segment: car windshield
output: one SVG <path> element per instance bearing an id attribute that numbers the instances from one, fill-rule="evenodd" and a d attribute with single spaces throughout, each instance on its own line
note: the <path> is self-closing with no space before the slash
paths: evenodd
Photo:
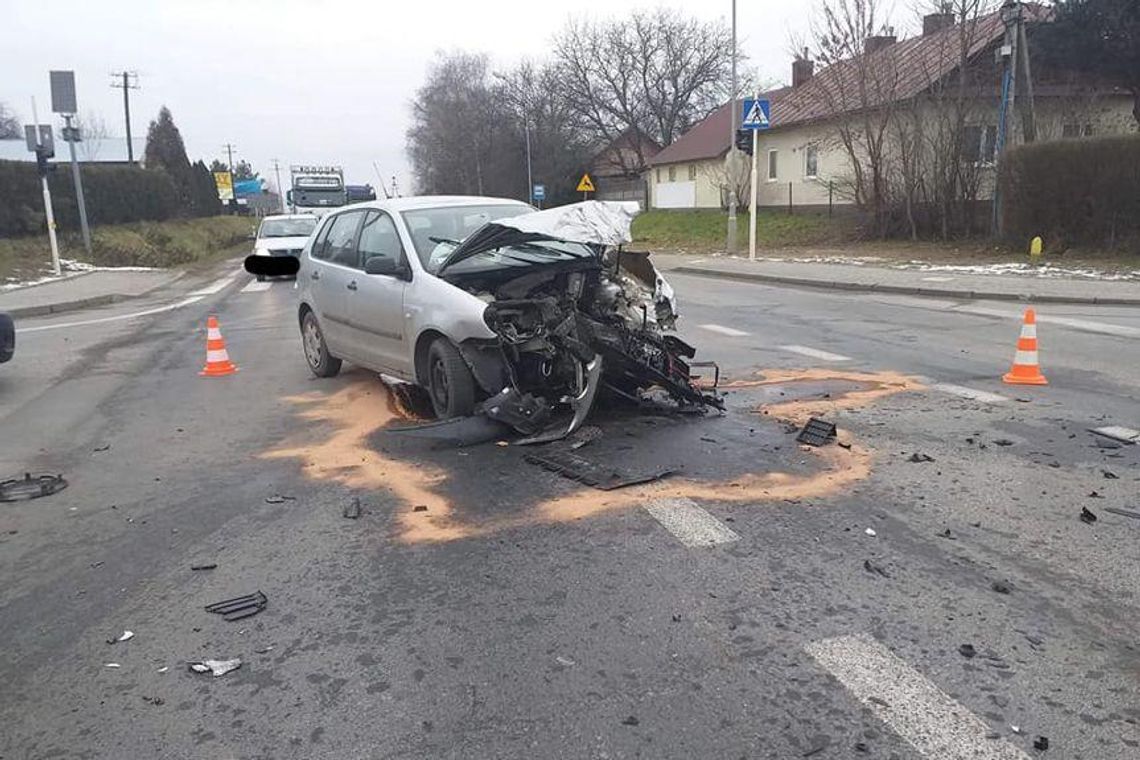
<path id="1" fill-rule="evenodd" d="M 305 237 L 311 234 L 316 224 L 316 219 L 310 218 L 302 218 L 298 219 L 266 219 L 262 224 L 258 236 L 260 238 Z"/>
<path id="2" fill-rule="evenodd" d="M 488 222 L 533 212 L 533 208 L 523 203 L 513 204 L 472 205 L 430 208 L 404 211 L 403 217 L 412 239 L 416 253 L 426 270 L 435 274 L 443 260 L 453 251 L 457 244 Z M 545 244 L 524 247 L 531 252 L 516 255 L 528 256 L 533 260 L 528 263 L 547 260 L 552 256 L 579 255 L 588 254 L 588 249 L 574 244 Z M 506 250 L 477 255 L 467 262 L 463 262 L 462 266 L 495 266 L 495 257 L 505 255 Z M 537 253 L 541 247 L 551 251 L 545 254 Z M 510 263 L 503 259 L 499 264 Z M 578 247 L 582 249 L 582 253 L 577 252 Z"/>

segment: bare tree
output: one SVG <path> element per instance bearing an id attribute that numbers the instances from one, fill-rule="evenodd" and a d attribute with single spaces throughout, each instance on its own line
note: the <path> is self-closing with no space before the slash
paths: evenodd
<path id="1" fill-rule="evenodd" d="M 18 115 L 7 106 L 8 105 L 0 101 L 0 139 L 12 139 L 19 138 L 23 134 Z"/>
<path id="2" fill-rule="evenodd" d="M 107 123 L 99 113 L 93 110 L 89 110 L 81 114 L 77 114 L 72 123 L 80 130 L 81 140 L 78 144 L 78 153 L 87 161 L 93 161 L 97 160 L 105 143 L 112 135 Z"/>
<path id="3" fill-rule="evenodd" d="M 691 126 L 722 104 L 729 95 L 725 88 L 731 63 L 731 33 L 722 22 L 703 22 L 666 9 L 636 12 L 622 19 L 598 22 L 582 19 L 572 20 L 555 38 L 553 48 L 554 63 L 558 72 L 559 94 L 571 105 L 576 125 L 598 145 L 608 144 L 633 127 L 662 145 L 668 145 Z M 640 165 L 622 167 L 629 172 L 645 167 L 645 157 L 639 145 L 629 158 Z"/>

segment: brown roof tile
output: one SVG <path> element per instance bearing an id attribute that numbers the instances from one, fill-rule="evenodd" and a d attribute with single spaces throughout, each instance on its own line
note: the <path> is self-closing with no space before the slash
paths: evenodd
<path id="1" fill-rule="evenodd" d="M 730 134 L 729 121 L 731 117 L 728 103 L 711 112 L 708 117 L 694 125 L 691 129 L 647 162 L 652 166 L 714 158 L 723 155 L 729 148 Z M 772 104 L 773 108 L 786 94 L 791 92 L 790 86 L 761 94 L 761 98 L 767 98 Z M 737 102 L 736 114 L 739 119 L 743 106 L 743 100 Z"/>

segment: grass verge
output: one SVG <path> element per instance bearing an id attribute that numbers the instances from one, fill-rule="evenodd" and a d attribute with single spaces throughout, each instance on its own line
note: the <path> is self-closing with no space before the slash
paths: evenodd
<path id="1" fill-rule="evenodd" d="M 92 229 L 92 254 L 87 256 L 79 233 L 66 233 L 59 235 L 60 257 L 100 266 L 139 266 L 163 268 L 209 263 L 233 253 L 236 246 L 246 243 L 256 221 L 245 217 L 222 216 L 193 219 L 98 226 Z M 0 239 L 0 283 L 36 279 L 47 275 L 50 270 L 50 248 L 46 233 L 42 236 L 5 239 Z"/>
<path id="2" fill-rule="evenodd" d="M 684 251 L 703 251 L 724 250 L 727 230 L 727 212 L 714 209 L 691 210 L 650 210 L 635 218 L 632 227 L 633 242 L 650 248 Z M 757 245 L 767 248 L 822 245 L 839 242 L 851 236 L 850 221 L 828 218 L 825 214 L 807 213 L 790 215 L 782 212 L 759 212 L 757 219 Z M 745 211 L 737 216 L 738 247 L 748 248 L 748 215 Z"/>

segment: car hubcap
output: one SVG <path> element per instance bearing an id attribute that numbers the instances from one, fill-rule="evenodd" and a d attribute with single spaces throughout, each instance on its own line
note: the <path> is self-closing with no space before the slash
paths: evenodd
<path id="1" fill-rule="evenodd" d="M 306 356 L 311 366 L 316 367 L 321 363 L 321 337 L 317 326 L 314 320 L 306 320 L 304 342 Z"/>
<path id="2" fill-rule="evenodd" d="M 438 410 L 446 410 L 449 396 L 447 378 L 442 361 L 437 361 L 433 364 L 432 373 L 432 394 Z"/>

